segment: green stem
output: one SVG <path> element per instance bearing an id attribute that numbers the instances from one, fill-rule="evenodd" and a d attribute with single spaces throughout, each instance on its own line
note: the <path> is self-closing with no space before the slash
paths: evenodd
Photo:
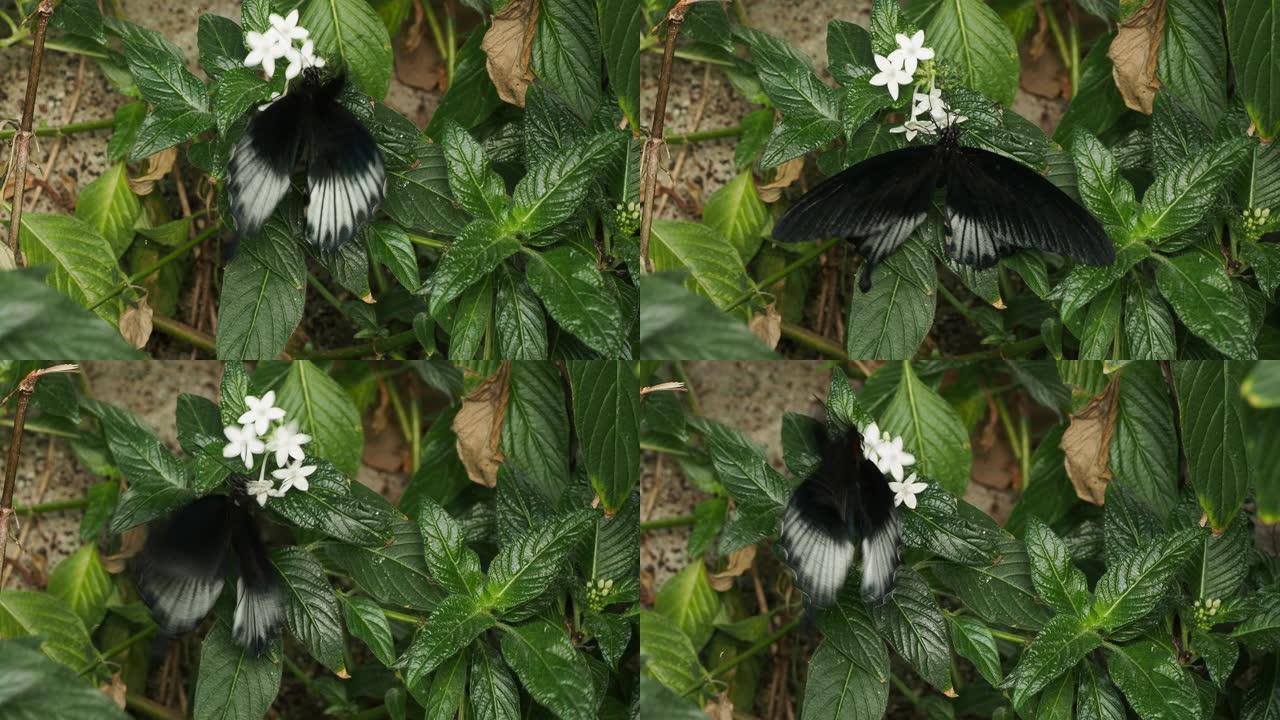
<path id="1" fill-rule="evenodd" d="M 765 288 L 783 279 L 798 269 L 806 265 L 840 242 L 842 238 L 833 238 L 821 243 L 810 252 L 757 282 L 755 286 Z M 756 295 L 758 290 L 752 289 L 735 298 L 725 309 L 726 312 L 731 311 Z"/>
<path id="2" fill-rule="evenodd" d="M 158 630 L 158 626 L 152 625 L 130 636 L 120 643 L 102 652 L 98 659 L 94 660 L 77 672 L 80 676 L 96 668 L 100 664 L 127 650 L 134 645 L 148 638 Z"/>
<path id="3" fill-rule="evenodd" d="M 691 411 L 696 415 L 701 415 L 701 407 L 700 400 L 695 386 L 688 376 L 687 370 L 682 361 L 676 361 L 674 368 L 679 379 L 685 386 L 688 401 Z"/>
<path id="4" fill-rule="evenodd" d="M 308 284 L 329 304 L 344 317 L 349 321 L 351 321 L 350 315 L 333 293 L 323 286 L 317 278 L 311 273 L 307 272 L 307 278 Z"/>
<path id="5" fill-rule="evenodd" d="M 668 135 L 664 140 L 669 145 L 681 145 L 708 140 L 736 137 L 742 134 L 744 128 L 740 125 L 729 127 L 705 130 L 689 133 Z"/>
<path id="6" fill-rule="evenodd" d="M 415 625 L 421 625 L 425 620 L 420 617 L 384 608 L 382 609 L 388 619 Z"/>
<path id="7" fill-rule="evenodd" d="M 963 316 L 971 323 L 978 324 L 972 315 L 970 308 L 959 300 L 946 286 L 938 282 L 937 287 L 939 294 Z"/>
<path id="8" fill-rule="evenodd" d="M 168 317 L 156 314 L 152 319 L 153 328 L 169 336 L 211 353 L 216 353 L 216 346 L 213 338 L 204 333 L 198 331 L 185 324 Z"/>
<path id="9" fill-rule="evenodd" d="M 781 325 L 781 332 L 782 336 L 807 348 L 813 350 L 833 359 L 847 360 L 847 353 L 833 341 L 818 334 L 789 322 L 784 321 Z"/>
<path id="10" fill-rule="evenodd" d="M 1045 17 L 1049 28 L 1053 36 L 1062 62 L 1064 67 L 1069 68 L 1072 66 L 1069 56 L 1068 46 L 1056 17 L 1051 6 L 1043 8 Z"/>
<path id="11" fill-rule="evenodd" d="M 126 696 L 126 707 L 136 715 L 140 715 L 155 720 L 183 720 L 181 716 L 162 705 L 140 695 L 131 693 Z"/>
<path id="12" fill-rule="evenodd" d="M 434 238 L 412 234 L 407 234 L 409 240 L 414 244 L 437 249 L 447 249 L 450 245 L 448 242 Z"/>
<path id="13" fill-rule="evenodd" d="M 890 673 L 890 679 L 895 689 L 914 705 L 918 706 L 920 703 L 920 695 L 912 689 L 895 673 Z"/>
<path id="14" fill-rule="evenodd" d="M 644 521 L 640 523 L 640 529 L 642 532 L 647 531 L 680 527 L 691 525 L 695 522 L 694 516 L 686 515 Z"/>
<path id="15" fill-rule="evenodd" d="M 1027 338 L 1003 345 L 991 350 L 953 356 L 947 359 L 955 362 L 1014 357 L 1029 354 L 1035 350 L 1043 347 L 1043 340 L 1039 337 Z"/>
<path id="16" fill-rule="evenodd" d="M 108 56 L 104 53 L 74 45 L 66 44 L 56 40 L 47 40 L 44 46 L 48 49 L 59 51 L 75 55 L 81 55 L 96 59 L 106 59 Z M 30 44 L 25 39 L 23 44 Z"/>
<path id="17" fill-rule="evenodd" d="M 36 504 L 29 506 L 20 506 L 15 504 L 14 510 L 17 515 L 22 516 L 26 516 L 48 512 L 67 510 L 84 509 L 87 505 L 87 498 L 75 498 L 66 500 L 54 501 Z"/>
<path id="18" fill-rule="evenodd" d="M 42 423 L 38 417 L 37 419 L 24 421 L 24 431 L 31 431 L 63 438 L 78 438 L 79 434 L 74 432 L 70 432 L 63 429 Z M 14 418 L 0 417 L 0 427 L 4 427 L 13 428 L 15 422 Z"/>
<path id="19" fill-rule="evenodd" d="M 105 118 L 103 119 L 85 121 L 58 126 L 46 126 L 34 129 L 32 134 L 39 137 L 60 137 L 81 132 L 87 132 L 112 128 L 114 124 L 114 118 Z M 0 140 L 9 140 L 15 136 L 16 130 L 2 130 L 0 134 Z"/>
<path id="20" fill-rule="evenodd" d="M 313 682 L 310 676 L 298 666 L 294 660 L 286 654 L 282 652 L 284 665 L 297 680 L 302 683 L 309 693 L 314 693 L 314 689 Z"/>
<path id="21" fill-rule="evenodd" d="M 318 359 L 360 359 L 376 354 L 394 351 L 410 345 L 417 340 L 414 331 L 409 330 L 365 344 L 326 350 L 319 350 L 309 353 L 300 352 L 294 354 L 295 358 Z"/>
<path id="22" fill-rule="evenodd" d="M 1074 12 L 1069 10 L 1069 49 L 1070 59 L 1069 68 L 1071 80 L 1071 96 L 1067 99 L 1069 100 L 1077 94 L 1080 81 L 1080 62 L 1078 30 Z"/>
<path id="23" fill-rule="evenodd" d="M 411 384 L 410 389 L 410 430 L 411 436 L 410 440 L 411 454 L 411 477 L 417 474 L 420 464 L 422 430 L 421 425 L 421 413 L 416 391 L 416 386 Z"/>
<path id="24" fill-rule="evenodd" d="M 181 244 L 171 252 L 150 265 L 129 276 L 124 282 L 120 283 L 105 295 L 99 298 L 89 309 L 94 310 L 134 285 L 162 268 L 187 252 L 221 229 L 221 222 L 215 222 L 203 231 Z"/>
<path id="25" fill-rule="evenodd" d="M 744 661 L 765 651 L 775 642 L 783 637 L 801 624 L 804 615 L 800 615 L 790 621 L 768 636 L 757 642 L 742 652 L 711 669 L 708 673 L 708 678 L 716 678 L 728 672 Z M 680 694 L 686 696 L 701 687 L 701 683 L 697 683 Z"/>
<path id="26" fill-rule="evenodd" d="M 640 445 L 641 450 L 661 453 L 671 455 L 677 457 L 690 457 L 692 453 L 675 450 L 664 446 L 656 445 L 652 443 L 641 440 Z"/>
<path id="27" fill-rule="evenodd" d="M 1032 641 L 1031 639 L 1022 635 L 1021 635 L 992 628 L 990 630 L 993 637 L 1020 644 L 1026 644 Z"/>

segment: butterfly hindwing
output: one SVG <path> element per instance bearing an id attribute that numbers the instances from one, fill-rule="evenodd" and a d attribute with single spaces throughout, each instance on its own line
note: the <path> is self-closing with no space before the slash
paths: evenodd
<path id="1" fill-rule="evenodd" d="M 224 585 L 224 567 L 230 543 L 232 503 L 226 496 L 214 495 L 197 500 L 176 511 L 170 516 L 152 524 L 146 542 L 135 563 L 136 583 L 139 593 L 162 629 L 169 634 L 180 634 L 195 628 L 215 603 Z"/>
<path id="2" fill-rule="evenodd" d="M 278 633 L 284 621 L 284 599 L 280 580 L 252 517 L 246 509 L 236 508 L 231 542 L 237 556 L 239 573 L 232 631 L 233 639 L 241 646 L 259 655 Z"/>
<path id="3" fill-rule="evenodd" d="M 947 170 L 945 220 L 948 231 L 946 245 L 948 254 L 957 261 L 979 268 L 991 267 L 1003 256 L 1020 249 L 1037 249 L 1066 256 L 1088 265 L 1105 265 L 1114 261 L 1114 248 L 1101 225 L 1092 215 L 1037 172 L 1015 160 L 978 148 L 955 146 L 950 154 Z"/>
<path id="4" fill-rule="evenodd" d="M 253 116 L 243 134 L 233 148 L 228 167 L 228 183 L 231 207 L 240 235 L 251 235 L 257 232 L 267 220 L 288 190 L 302 137 L 306 102 L 300 94 L 282 96 Z"/>
<path id="5" fill-rule="evenodd" d="M 793 242 L 830 237 L 844 237 L 856 242 L 864 261 L 860 285 L 865 293 L 870 287 L 870 273 L 874 266 L 897 249 L 925 219 L 938 181 L 941 161 L 936 146 L 912 146 L 877 155 L 861 162 L 828 179 L 790 207 L 774 228 L 773 235 L 778 241 Z"/>
<path id="6" fill-rule="evenodd" d="M 371 135 L 349 111 L 333 98 L 316 102 L 309 142 L 308 175 L 309 201 L 306 213 L 307 240 L 321 249 L 332 250 L 351 240 L 357 231 L 372 215 L 384 197 L 385 167 L 380 151 Z"/>

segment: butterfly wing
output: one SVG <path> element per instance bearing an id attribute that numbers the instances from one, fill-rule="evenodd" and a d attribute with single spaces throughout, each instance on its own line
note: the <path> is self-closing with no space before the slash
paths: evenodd
<path id="1" fill-rule="evenodd" d="M 305 100 L 297 94 L 283 96 L 255 115 L 233 149 L 228 167 L 228 184 L 231 208 L 241 235 L 252 235 L 262 227 L 288 190 L 303 133 Z"/>
<path id="2" fill-rule="evenodd" d="M 899 525 L 887 484 L 875 466 L 861 456 L 861 439 L 855 431 L 822 436 L 821 458 L 817 470 L 795 490 L 784 512 L 779 543 L 787 563 L 796 574 L 796 584 L 814 605 L 821 607 L 834 603 L 845 582 L 856 551 L 854 532 L 862 538 L 863 564 L 862 591 L 868 599 L 879 602 L 889 590 L 898 564 Z"/>
<path id="3" fill-rule="evenodd" d="M 228 551 L 231 529 L 231 502 L 226 496 L 214 495 L 197 500 L 152 524 L 146 542 L 135 563 L 136 583 L 139 593 L 162 629 L 169 634 L 181 634 L 194 628 L 213 607 L 223 587 L 223 570 Z"/>
<path id="4" fill-rule="evenodd" d="M 371 135 L 349 111 L 333 98 L 316 102 L 311 121 L 308 166 L 309 202 L 306 213 L 308 241 L 322 249 L 333 250 L 351 240 L 357 231 L 372 215 L 383 198 L 385 183 L 385 168 L 381 153 Z"/>
<path id="5" fill-rule="evenodd" d="M 899 149 L 869 158 L 828 179 L 798 200 L 775 225 L 772 237 L 783 242 L 795 242 L 831 237 L 845 237 L 855 242 L 864 260 L 860 284 L 864 292 L 870 289 L 870 273 L 874 266 L 898 248 L 925 219 L 939 178 L 941 156 L 936 145 L 922 145 Z"/>
<path id="6" fill-rule="evenodd" d="M 236 643 L 259 655 L 279 632 L 284 620 L 284 599 L 280 581 L 252 516 L 244 508 L 235 508 L 232 544 L 237 556 L 239 573 L 236 601 L 233 617 L 232 636 Z"/>
<path id="7" fill-rule="evenodd" d="M 946 245 L 948 254 L 957 261 L 979 268 L 992 267 L 1000 257 L 1022 248 L 1042 250 L 1066 256 L 1087 265 L 1105 265 L 1115 261 L 1114 247 L 1099 222 L 1087 211 L 1037 172 L 1015 160 L 978 148 L 956 146 L 951 153 L 947 169 L 945 218 L 947 233 Z"/>

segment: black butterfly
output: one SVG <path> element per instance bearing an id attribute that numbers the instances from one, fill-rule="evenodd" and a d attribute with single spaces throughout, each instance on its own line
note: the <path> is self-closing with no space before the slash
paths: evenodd
<path id="1" fill-rule="evenodd" d="M 192 502 L 151 526 L 146 543 L 134 564 L 137 589 L 163 631 L 175 635 L 193 630 L 213 607 L 223 589 L 225 564 L 230 552 L 234 550 L 239 572 L 232 630 L 233 638 L 240 646 L 260 654 L 279 631 L 283 621 L 284 603 L 280 580 L 272 565 L 253 518 L 235 499 L 221 495 L 211 495 Z"/>
<path id="2" fill-rule="evenodd" d="M 289 189 L 290 180 L 301 146 L 306 145 L 309 201 L 306 213 L 306 239 L 323 250 L 332 250 L 351 240 L 360 226 L 370 218 L 384 197 L 385 171 L 382 155 L 368 130 L 337 99 L 346 81 L 342 75 L 325 80 L 318 69 L 306 69 L 298 87 L 253 116 L 246 130 L 233 149 L 228 167 L 231 208 L 240 232 L 248 236 L 260 230 Z"/>
<path id="3" fill-rule="evenodd" d="M 840 236 L 855 242 L 864 260 L 859 285 L 863 293 L 871 289 L 871 269 L 900 247 L 926 217 L 935 189 L 945 186 L 944 228 L 948 255 L 959 262 L 981 269 L 993 266 L 1000 258 L 1024 247 L 1062 254 L 1088 265 L 1106 265 L 1114 262 L 1115 249 L 1098 221 L 1045 178 L 1018 161 L 981 149 L 958 144 L 959 126 L 954 123 L 943 130 L 937 144 L 912 146 L 871 157 L 833 176 L 799 199 L 776 224 L 772 237 L 785 243 Z"/>
<path id="4" fill-rule="evenodd" d="M 856 429 L 820 433 L 820 461 L 814 473 L 795 490 L 784 512 L 779 543 L 787 563 L 796 574 L 796 584 L 814 606 L 823 607 L 833 603 L 844 584 L 853 561 L 857 539 L 861 540 L 862 574 L 861 587 L 864 597 L 873 602 L 881 601 L 891 588 L 899 560 L 900 525 L 887 479 L 871 461 L 864 458 L 861 450 L 862 438 Z"/>

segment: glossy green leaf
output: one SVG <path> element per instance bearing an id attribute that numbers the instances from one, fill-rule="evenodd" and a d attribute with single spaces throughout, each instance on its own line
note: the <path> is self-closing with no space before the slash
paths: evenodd
<path id="1" fill-rule="evenodd" d="M 640 384 L 630 363 L 614 360 L 571 361 L 568 365 L 575 428 L 582 455 L 582 460 L 593 488 L 602 501 L 607 512 L 612 513 L 622 506 L 639 482 L 640 473 L 639 436 L 640 412 Z"/>
<path id="2" fill-rule="evenodd" d="M 343 65 L 357 87 L 376 100 L 382 99 L 388 91 L 392 62 L 392 54 L 390 38 L 385 27 L 370 5 L 362 0 L 307 0 L 299 20 L 299 25 L 311 31 L 310 38 L 315 44 L 317 54 L 327 59 L 330 65 Z"/>

